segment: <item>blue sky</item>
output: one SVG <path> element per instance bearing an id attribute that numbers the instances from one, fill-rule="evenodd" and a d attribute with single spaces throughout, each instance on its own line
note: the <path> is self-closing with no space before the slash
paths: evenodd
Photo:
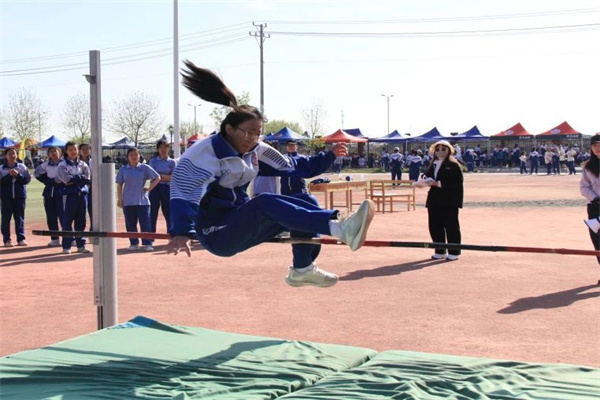
<path id="1" fill-rule="evenodd" d="M 256 30 L 251 23 L 267 23 L 266 33 L 272 32 L 265 44 L 265 110 L 269 119 L 283 119 L 301 122 L 300 109 L 320 100 L 327 110 L 327 134 L 341 127 L 348 128 L 360 128 L 370 137 L 387 134 L 386 95 L 390 95 L 390 129 L 420 135 L 435 126 L 444 134 L 466 131 L 476 124 L 485 135 L 495 134 L 520 121 L 531 133 L 540 133 L 568 120 L 574 128 L 589 134 L 600 131 L 600 5 L 597 0 L 443 1 L 418 0 L 372 1 L 219 1 L 179 1 L 180 57 L 215 70 L 235 93 L 250 92 L 252 105 L 260 105 L 259 45 L 247 32 Z M 61 118 L 66 100 L 79 92 L 89 93 L 89 87 L 82 75 L 88 72 L 88 50 L 102 51 L 102 92 L 104 108 L 138 90 L 159 97 L 166 123 L 173 121 L 172 34 L 172 1 L 21 1 L 1 0 L 0 107 L 5 105 L 10 93 L 22 87 L 33 89 L 50 112 L 52 128 L 46 134 L 62 134 Z M 181 121 L 193 121 L 193 108 L 187 104 L 198 104 L 198 120 L 210 132 L 214 127 L 208 115 L 214 106 L 196 99 L 182 87 L 180 91 Z M 23 75 L 26 69 L 82 63 L 70 71 Z M 404 33 L 395 37 L 338 37 L 332 33 Z M 512 29 L 539 28 L 541 33 L 510 33 Z M 442 35 L 438 32 L 476 31 L 480 34 Z M 548 30 L 548 26 L 585 26 L 579 29 Z M 290 32 L 327 33 L 319 36 L 297 35 Z"/>

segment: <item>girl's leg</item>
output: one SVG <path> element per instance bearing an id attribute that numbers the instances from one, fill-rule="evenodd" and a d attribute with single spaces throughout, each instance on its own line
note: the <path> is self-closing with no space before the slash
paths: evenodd
<path id="1" fill-rule="evenodd" d="M 165 219 L 167 231 L 170 229 L 170 185 L 162 184 L 164 185 L 159 185 L 161 190 L 160 193 L 160 199 L 162 212 Z"/>
<path id="2" fill-rule="evenodd" d="M 446 236 L 442 219 L 444 210 L 438 207 L 427 207 L 428 215 L 428 223 L 430 235 L 433 242 L 441 243 L 445 243 Z M 435 254 L 442 255 L 446 255 L 446 249 L 435 249 Z"/>
<path id="3" fill-rule="evenodd" d="M 10 230 L 10 223 L 12 216 L 12 210 L 11 199 L 5 199 L 0 202 L 1 206 L 1 230 L 3 238 L 3 243 L 5 244 L 11 241 Z"/>
<path id="4" fill-rule="evenodd" d="M 597 204 L 588 204 L 587 209 L 588 219 L 598 218 L 600 215 L 600 206 Z M 595 249 L 596 250 L 600 250 L 600 232 L 594 232 L 590 229 L 588 229 L 591 240 Z M 600 264 L 600 257 L 596 257 L 599 264 Z"/>
<path id="5" fill-rule="evenodd" d="M 123 206 L 123 212 L 125 219 L 125 223 L 127 232 L 137 232 L 137 217 L 136 213 L 135 206 Z M 135 246 L 139 246 L 139 239 L 135 238 L 129 238 L 130 245 Z"/>
<path id="6" fill-rule="evenodd" d="M 141 232 L 150 232 L 151 227 L 150 220 L 150 206 L 137 206 L 137 217 L 139 221 L 140 229 Z M 147 245 L 152 245 L 152 240 L 148 239 L 142 239 L 142 245 L 146 246 Z"/>
<path id="7" fill-rule="evenodd" d="M 14 199 L 14 208 L 15 230 L 18 243 L 19 242 L 25 241 L 25 231 L 24 227 L 25 217 L 25 209 L 26 203 L 25 199 Z"/>
<path id="8" fill-rule="evenodd" d="M 63 198 L 63 216 L 61 226 L 62 224 L 62 230 L 67 232 L 69 231 L 73 231 L 73 221 L 74 221 L 77 209 L 77 202 L 76 204 L 77 197 L 73 196 L 68 196 L 64 195 Z M 62 239 L 62 246 L 63 250 L 69 250 L 75 237 L 68 237 L 64 236 Z"/>
<path id="9" fill-rule="evenodd" d="M 447 243 L 461 244 L 461 237 L 460 226 L 458 217 L 459 213 L 459 208 L 445 208 L 443 214 L 443 221 L 446 233 Z M 449 254 L 457 256 L 461 254 L 461 250 L 448 250 Z"/>
<path id="10" fill-rule="evenodd" d="M 159 210 L 161 205 L 160 186 L 163 185 L 159 184 L 149 193 L 150 207 L 150 219 L 151 227 L 149 232 L 156 232 L 156 228 Z"/>
<path id="11" fill-rule="evenodd" d="M 86 226 L 87 204 L 87 195 L 82 195 L 77 198 L 77 209 L 74 221 L 74 227 L 76 231 L 85 231 Z M 78 249 L 85 247 L 86 241 L 86 237 L 79 237 L 75 239 L 76 241 L 76 245 Z"/>

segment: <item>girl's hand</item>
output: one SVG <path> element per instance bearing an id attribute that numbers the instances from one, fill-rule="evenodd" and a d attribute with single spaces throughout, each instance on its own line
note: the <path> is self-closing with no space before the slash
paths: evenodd
<path id="1" fill-rule="evenodd" d="M 331 151 L 337 156 L 343 156 L 347 155 L 347 148 L 345 144 L 341 143 L 336 143 L 332 146 L 332 150 Z"/>
<path id="2" fill-rule="evenodd" d="M 183 249 L 187 253 L 188 257 L 191 257 L 191 252 L 190 239 L 185 236 L 174 236 L 169 242 L 166 247 L 167 254 L 172 254 L 176 255 Z"/>
<path id="3" fill-rule="evenodd" d="M 122 199 L 118 199 L 117 201 L 117 205 L 119 208 L 123 208 L 123 203 Z"/>

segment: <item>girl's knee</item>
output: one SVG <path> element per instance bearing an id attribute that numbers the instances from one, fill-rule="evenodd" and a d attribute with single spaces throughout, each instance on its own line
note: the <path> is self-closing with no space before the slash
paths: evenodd
<path id="1" fill-rule="evenodd" d="M 313 203 L 311 204 L 319 205 L 318 200 L 315 196 L 308 193 L 302 193 L 295 196 L 296 197 L 308 202 Z"/>

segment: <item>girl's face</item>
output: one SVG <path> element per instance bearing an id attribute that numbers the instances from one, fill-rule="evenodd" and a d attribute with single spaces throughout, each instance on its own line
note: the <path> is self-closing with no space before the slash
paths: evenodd
<path id="1" fill-rule="evenodd" d="M 593 153 L 596 157 L 600 158 L 600 141 L 599 143 L 595 143 L 591 145 L 591 149 Z"/>
<path id="2" fill-rule="evenodd" d="M 10 150 L 6 153 L 5 157 L 6 156 L 7 163 L 11 165 L 16 163 L 17 158 L 17 154 L 15 150 Z"/>
<path id="3" fill-rule="evenodd" d="M 437 145 L 434 150 L 436 159 L 444 160 L 449 157 L 450 153 L 450 149 L 447 146 L 443 145 Z"/>
<path id="4" fill-rule="evenodd" d="M 136 150 L 129 152 L 128 156 L 127 157 L 130 164 L 130 165 L 135 166 L 139 163 L 139 152 Z"/>
<path id="5" fill-rule="evenodd" d="M 78 154 L 78 150 L 77 146 L 73 145 L 71 145 L 67 148 L 66 153 L 68 158 L 72 160 L 75 160 L 77 157 L 79 153 Z"/>
<path id="6" fill-rule="evenodd" d="M 81 146 L 79 153 L 80 153 L 81 157 L 86 158 L 90 156 L 90 151 L 91 153 L 90 147 L 86 145 L 87 146 Z"/>
<path id="7" fill-rule="evenodd" d="M 54 162 L 58 161 L 60 157 L 60 153 L 58 149 L 53 149 L 49 151 L 48 156 L 50 159 L 51 160 Z"/>
<path id="8" fill-rule="evenodd" d="M 162 158 L 168 158 L 169 146 L 168 144 L 163 144 L 159 147 L 158 152 L 159 156 Z"/>
<path id="9" fill-rule="evenodd" d="M 226 125 L 226 134 L 225 138 L 230 145 L 239 153 L 242 154 L 246 153 L 252 149 L 260 139 L 263 127 L 263 119 L 253 119 L 245 121 L 236 127 L 230 125 Z"/>

